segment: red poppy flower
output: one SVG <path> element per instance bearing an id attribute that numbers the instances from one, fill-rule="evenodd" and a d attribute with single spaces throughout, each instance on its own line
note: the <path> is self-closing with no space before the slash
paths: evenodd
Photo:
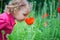
<path id="1" fill-rule="evenodd" d="M 60 13 L 60 7 L 58 7 L 57 10 L 58 13 Z"/>
<path id="2" fill-rule="evenodd" d="M 29 25 L 33 24 L 34 20 L 34 18 L 32 17 L 28 18 L 25 18 L 25 22 Z"/>
<path id="3" fill-rule="evenodd" d="M 48 16 L 47 12 L 46 14 L 44 14 L 43 13 L 42 18 L 44 18 Z"/>

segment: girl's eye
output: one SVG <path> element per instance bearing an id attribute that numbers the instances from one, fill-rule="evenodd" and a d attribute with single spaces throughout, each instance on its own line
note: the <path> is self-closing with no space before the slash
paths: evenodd
<path id="1" fill-rule="evenodd" d="M 24 6 L 26 5 L 22 5 L 20 6 Z"/>
<path id="2" fill-rule="evenodd" d="M 20 6 L 23 7 L 21 6 L 25 6 L 25 4 L 21 4 Z"/>

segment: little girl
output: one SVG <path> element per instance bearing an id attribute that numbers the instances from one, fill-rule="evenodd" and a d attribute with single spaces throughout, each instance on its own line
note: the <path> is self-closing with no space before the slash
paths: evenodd
<path id="1" fill-rule="evenodd" d="M 15 20 L 14 22 L 15 19 L 19 21 L 20 21 L 24 20 L 30 11 L 30 5 L 27 0 L 13 0 L 9 2 L 9 3 L 5 8 L 4 12 L 1 14 L 0 15 L 0 40 L 7 40 L 7 39 L 6 35 L 11 33 L 14 25 L 15 25 Z M 2 29 L 4 31 L 4 35 L 2 35 L 2 31 L 1 33 Z"/>

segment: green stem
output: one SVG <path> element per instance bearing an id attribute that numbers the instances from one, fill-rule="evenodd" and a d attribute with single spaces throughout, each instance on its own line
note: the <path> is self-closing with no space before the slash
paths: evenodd
<path id="1" fill-rule="evenodd" d="M 2 34 L 3 40 L 4 40 L 4 30 L 2 30 Z"/>

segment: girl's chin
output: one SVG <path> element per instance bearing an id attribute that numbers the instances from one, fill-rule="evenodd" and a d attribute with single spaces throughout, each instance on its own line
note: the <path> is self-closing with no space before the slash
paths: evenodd
<path id="1" fill-rule="evenodd" d="M 25 18 L 21 19 L 16 19 L 15 17 L 16 20 L 20 22 L 24 21 Z"/>

